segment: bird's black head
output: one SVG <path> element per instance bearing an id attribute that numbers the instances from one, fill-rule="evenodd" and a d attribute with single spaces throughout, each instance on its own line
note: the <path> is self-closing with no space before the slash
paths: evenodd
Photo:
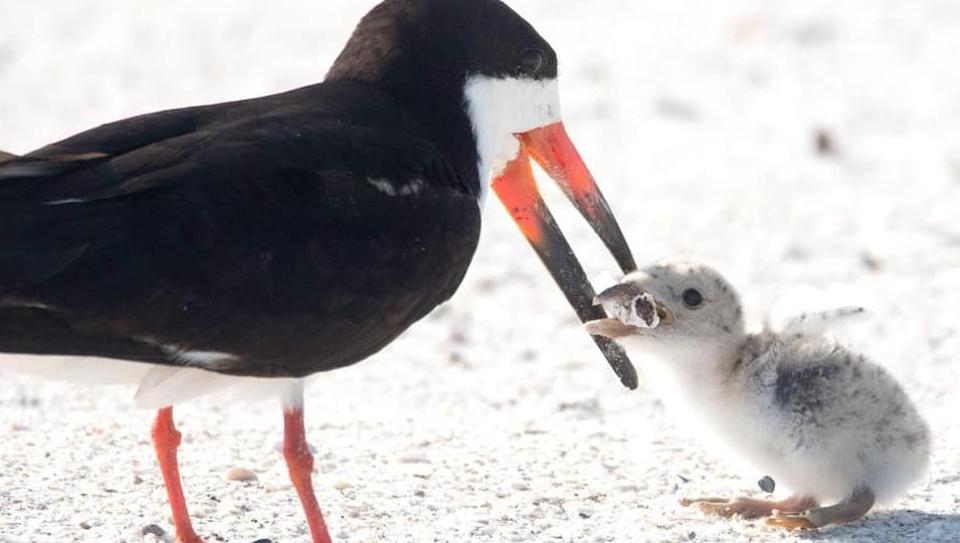
<path id="1" fill-rule="evenodd" d="M 517 155 L 520 146 L 515 134 L 559 121 L 559 100 L 556 85 L 558 60 L 553 49 L 530 24 L 499 0 L 385 0 L 363 18 L 327 76 L 328 80 L 348 79 L 368 82 L 393 95 L 432 132 L 434 142 L 441 146 L 458 172 L 477 195 L 485 192 L 489 175 Z"/>
<path id="2" fill-rule="evenodd" d="M 561 120 L 557 79 L 558 55 L 530 24 L 499 0 L 385 0 L 364 17 L 328 74 L 327 79 L 366 82 L 391 95 L 406 110 L 420 121 L 468 191 L 480 198 L 491 185 L 583 320 L 603 316 L 592 304 L 593 290 L 542 200 L 536 186 L 530 164 L 531 157 L 542 166 L 580 210 L 606 244 L 626 273 L 635 269 L 634 260 L 610 209 L 564 129 Z M 636 387 L 636 378 L 628 359 L 611 341 L 597 340 L 625 383 Z"/>
<path id="3" fill-rule="evenodd" d="M 538 79 L 554 79 L 557 75 L 557 57 L 552 48 L 530 24 L 499 0 L 386 0 L 369 12 L 360 23 L 328 74 L 328 79 L 357 79 L 376 83 L 400 93 L 409 85 L 442 87 L 459 91 L 468 75 L 483 75 L 496 78 L 523 77 Z"/>

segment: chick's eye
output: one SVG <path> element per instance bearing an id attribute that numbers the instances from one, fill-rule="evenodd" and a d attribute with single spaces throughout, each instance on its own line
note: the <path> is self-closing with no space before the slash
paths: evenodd
<path id="1" fill-rule="evenodd" d="M 532 76 L 537 74 L 543 66 L 544 60 L 544 56 L 543 52 L 537 49 L 527 49 L 521 54 L 519 64 L 517 68 L 518 75 L 527 75 Z"/>
<path id="2" fill-rule="evenodd" d="M 682 300 L 685 306 L 692 309 L 698 308 L 705 302 L 702 294 L 699 290 L 692 288 L 685 290 L 682 294 Z"/>

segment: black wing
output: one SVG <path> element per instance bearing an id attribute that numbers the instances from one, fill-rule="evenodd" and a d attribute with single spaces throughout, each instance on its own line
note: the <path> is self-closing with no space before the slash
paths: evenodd
<path id="1" fill-rule="evenodd" d="M 80 354 L 180 364 L 186 351 L 229 353 L 231 358 L 211 370 L 250 375 L 300 375 L 349 364 L 370 355 L 451 295 L 462 278 L 475 248 L 480 216 L 475 199 L 457 188 L 461 183 L 436 148 L 388 101 L 366 90 L 317 86 L 258 100 L 164 112 L 107 125 L 0 164 L 0 351 L 45 354 Z M 375 181 L 386 180 L 417 188 L 401 194 L 385 192 Z"/>

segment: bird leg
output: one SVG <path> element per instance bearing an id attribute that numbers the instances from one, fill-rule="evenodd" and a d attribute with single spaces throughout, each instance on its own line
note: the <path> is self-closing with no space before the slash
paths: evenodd
<path id="1" fill-rule="evenodd" d="M 869 488 L 862 487 L 854 491 L 848 498 L 832 506 L 811 508 L 804 511 L 777 511 L 765 522 L 769 525 L 790 530 L 813 530 L 833 524 L 840 524 L 852 522 L 861 518 L 872 508 L 875 502 L 875 496 Z"/>
<path id="2" fill-rule="evenodd" d="M 159 410 L 152 429 L 152 436 L 172 511 L 177 543 L 202 543 L 201 538 L 195 533 L 190 520 L 181 484 L 177 459 L 177 449 L 181 441 L 181 435 L 174 425 L 171 406 Z"/>
<path id="3" fill-rule="evenodd" d="M 685 507 L 695 505 L 705 513 L 726 518 L 737 516 L 746 519 L 754 519 L 771 516 L 775 511 L 788 512 L 801 512 L 817 506 L 817 502 L 811 498 L 793 497 L 778 501 L 752 499 L 752 498 L 741 497 L 733 499 L 715 498 L 682 499 L 680 503 Z"/>
<path id="4" fill-rule="evenodd" d="M 284 455 L 288 468 L 291 480 L 298 493 L 314 543 L 332 543 L 320 508 L 314 493 L 311 476 L 314 462 L 305 438 L 302 406 L 290 408 L 284 407 Z"/>

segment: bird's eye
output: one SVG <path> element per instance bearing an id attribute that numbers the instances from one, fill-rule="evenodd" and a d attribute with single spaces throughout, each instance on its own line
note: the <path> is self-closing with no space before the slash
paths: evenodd
<path id="1" fill-rule="evenodd" d="M 524 50 L 520 57 L 520 61 L 517 70 L 517 75 L 535 76 L 540 70 L 544 63 L 544 52 L 533 48 Z"/>
<path id="2" fill-rule="evenodd" d="M 694 309 L 701 307 L 704 302 L 703 294 L 699 290 L 692 288 L 685 290 L 682 294 L 682 299 L 683 303 L 687 308 Z"/>

